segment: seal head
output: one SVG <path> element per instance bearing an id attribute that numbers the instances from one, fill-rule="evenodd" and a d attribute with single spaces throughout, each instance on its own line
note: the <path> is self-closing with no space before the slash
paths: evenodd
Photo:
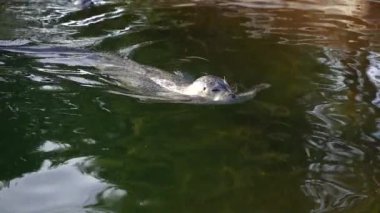
<path id="1" fill-rule="evenodd" d="M 191 84 L 185 88 L 183 94 L 193 96 L 198 96 L 202 97 L 216 101 L 227 101 L 234 100 L 236 97 L 235 93 L 232 90 L 229 84 L 223 79 L 219 77 L 210 75 L 206 75 L 201 77 L 197 79 Z"/>

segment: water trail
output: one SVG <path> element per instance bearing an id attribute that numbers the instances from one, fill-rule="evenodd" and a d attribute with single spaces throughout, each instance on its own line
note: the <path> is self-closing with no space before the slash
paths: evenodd
<path id="1" fill-rule="evenodd" d="M 230 99 L 213 100 L 209 98 L 195 95 L 191 96 L 182 94 L 176 91 L 172 91 L 160 85 L 157 79 L 161 79 L 179 85 L 189 85 L 193 82 L 184 79 L 184 75 L 166 72 L 152 67 L 141 65 L 126 58 L 120 58 L 115 55 L 92 53 L 83 49 L 77 49 L 66 47 L 34 46 L 23 45 L 19 46 L 10 45 L 15 42 L 10 42 L 8 45 L 0 46 L 0 50 L 25 54 L 37 59 L 37 61 L 42 63 L 46 69 L 47 64 L 49 72 L 44 69 L 37 70 L 54 74 L 59 78 L 76 82 L 83 86 L 97 87 L 106 85 L 107 83 L 118 88 L 109 91 L 114 94 L 124 94 L 127 96 L 150 102 L 159 101 L 174 103 L 209 104 L 232 104 L 241 103 L 253 99 L 257 93 L 271 86 L 268 84 L 261 84 L 248 91 L 236 95 L 236 98 Z M 93 67 L 99 69 L 99 73 L 93 73 L 81 70 L 73 75 L 56 69 L 52 72 L 52 65 L 65 65 L 71 67 Z M 34 75 L 29 75 L 29 79 L 40 82 L 53 82 L 50 78 Z M 136 48 L 143 44 L 130 48 L 127 52 L 128 54 Z"/>

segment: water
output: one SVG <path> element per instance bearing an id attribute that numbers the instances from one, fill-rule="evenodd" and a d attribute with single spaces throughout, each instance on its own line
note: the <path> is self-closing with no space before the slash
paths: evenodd
<path id="1" fill-rule="evenodd" d="M 363 0 L 345 1 L 239 1 L 111 1 L 90 10 L 80 10 L 70 2 L 47 0 L 4 1 L 0 6 L 0 40 L 23 44 L 58 46 L 114 55 L 127 55 L 135 61 L 171 72 L 180 71 L 196 78 L 206 73 L 222 76 L 242 90 L 265 81 L 273 86 L 262 92 L 253 100 L 240 104 L 224 106 L 142 102 L 134 98 L 110 93 L 112 86 L 99 80 L 98 69 L 84 65 L 85 61 L 70 54 L 64 62 L 52 52 L 36 56 L 0 50 L 0 211 L 4 212 L 338 212 L 379 212 L 380 173 L 378 166 L 380 159 L 380 30 L 380 2 Z"/>

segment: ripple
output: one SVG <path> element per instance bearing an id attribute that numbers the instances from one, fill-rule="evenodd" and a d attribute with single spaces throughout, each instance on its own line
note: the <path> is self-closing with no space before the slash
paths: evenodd
<path id="1" fill-rule="evenodd" d="M 0 46 L 18 46 L 27 45 L 33 43 L 29 40 L 23 39 L 17 39 L 13 40 L 0 40 Z"/>
<path id="2" fill-rule="evenodd" d="M 179 4 L 175 4 L 171 5 L 171 7 L 176 8 L 188 7 L 192 7 L 196 6 L 196 3 L 181 3 Z"/>
<path id="3" fill-rule="evenodd" d="M 99 81 L 87 79 L 83 77 L 77 76 L 68 76 L 58 75 L 58 77 L 78 83 L 83 86 L 90 87 L 97 87 L 105 85 L 105 84 Z"/>
<path id="4" fill-rule="evenodd" d="M 313 1 L 283 1 L 279 0 L 263 1 L 258 0 L 250 1 L 236 0 L 234 1 L 220 1 L 219 5 L 223 8 L 231 9 L 225 14 L 239 14 L 251 20 L 244 23 L 251 37 L 256 38 L 263 38 L 273 35 L 281 35 L 279 43 L 284 44 L 303 45 L 307 44 L 332 47 L 339 45 L 344 48 L 348 48 L 342 41 L 342 37 L 357 37 L 351 40 L 354 44 L 371 29 L 377 27 L 368 18 L 370 4 L 366 2 L 362 2 L 354 1 L 351 3 L 347 1 L 335 2 L 322 1 L 317 2 Z"/>
<path id="5" fill-rule="evenodd" d="M 96 98 L 94 99 L 96 100 L 92 100 L 99 106 L 100 109 L 106 112 L 110 113 L 112 111 L 106 107 L 106 103 L 103 101 L 98 97 Z"/>
<path id="6" fill-rule="evenodd" d="M 352 206 L 356 203 L 368 197 L 367 196 L 359 193 L 357 193 L 335 183 L 315 179 L 311 179 L 306 181 L 302 188 L 306 196 L 312 197 L 315 202 L 316 202 L 317 206 L 312 212 L 327 212 L 345 209 Z"/>
<path id="7" fill-rule="evenodd" d="M 119 17 L 122 16 L 125 10 L 126 9 L 120 8 L 115 8 L 115 10 L 113 11 L 97 15 L 91 16 L 93 17 L 86 18 L 82 20 L 75 21 L 71 21 L 60 24 L 64 26 L 79 27 L 86 26 L 97 23 L 102 22 L 109 19 L 114 19 Z"/>
<path id="8" fill-rule="evenodd" d="M 100 196 L 102 200 L 104 200 L 109 203 L 112 202 L 118 201 L 121 198 L 127 195 L 127 192 L 124 190 L 118 189 L 115 187 L 109 187 L 109 188 L 103 191 Z"/>
<path id="9" fill-rule="evenodd" d="M 3 77 L 0 76 L 0 82 L 8 82 L 8 80 L 7 80 Z"/>
<path id="10" fill-rule="evenodd" d="M 255 8 L 262 9 L 260 8 L 268 9 L 272 9 L 285 8 L 283 7 L 287 4 L 285 2 L 280 0 L 264 1 L 257 0 L 253 1 L 244 1 L 234 0 L 236 1 L 224 2 L 218 4 L 221 6 L 233 6 L 245 8 Z"/>
<path id="11" fill-rule="evenodd" d="M 367 58 L 369 62 L 369 66 L 367 68 L 366 73 L 369 79 L 377 89 L 377 94 L 375 98 L 372 102 L 374 104 L 379 107 L 380 105 L 380 98 L 379 100 L 380 92 L 380 53 L 375 52 L 371 51 Z"/>
<path id="12" fill-rule="evenodd" d="M 63 91 L 64 89 L 64 88 L 58 85 L 44 85 L 40 87 L 40 90 L 45 91 Z"/>
<path id="13" fill-rule="evenodd" d="M 28 74 L 30 75 L 25 76 L 29 79 L 35 82 L 49 83 L 54 82 L 54 80 L 48 77 L 38 75 L 32 74 Z"/>
<path id="14" fill-rule="evenodd" d="M 91 138 L 85 138 L 81 141 L 83 141 L 83 143 L 91 145 L 93 145 L 97 143 L 97 141 Z"/>
<path id="15" fill-rule="evenodd" d="M 342 104 L 338 103 L 331 103 L 327 104 L 324 104 L 316 105 L 312 111 L 310 113 L 322 121 L 323 121 L 324 125 L 327 129 L 332 130 L 337 129 L 333 127 L 345 126 L 349 122 L 347 116 L 343 114 L 342 114 L 338 111 L 338 107 Z"/>
<path id="16" fill-rule="evenodd" d="M 41 146 L 37 148 L 38 151 L 43 152 L 50 152 L 63 151 L 69 149 L 71 146 L 68 144 L 66 144 L 54 141 L 48 140 L 46 140 Z"/>
<path id="17" fill-rule="evenodd" d="M 351 145 L 349 145 L 340 141 L 333 141 L 328 143 L 327 142 L 327 147 L 330 153 L 334 154 L 332 155 L 327 155 L 325 159 L 329 161 L 343 162 L 342 161 L 342 159 L 346 159 L 346 163 L 349 162 L 354 162 L 354 160 L 358 160 L 360 161 L 364 160 L 365 153 L 361 150 Z M 337 159 L 336 156 L 340 156 Z"/>

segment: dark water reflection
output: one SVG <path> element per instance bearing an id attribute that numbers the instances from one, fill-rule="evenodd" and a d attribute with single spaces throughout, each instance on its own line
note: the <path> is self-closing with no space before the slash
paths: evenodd
<path id="1" fill-rule="evenodd" d="M 269 82 L 273 88 L 259 95 L 255 101 L 233 106 L 192 106 L 172 104 L 150 104 L 108 93 L 109 85 L 100 82 L 96 69 L 80 65 L 85 62 L 70 54 L 63 64 L 53 62 L 49 54 L 38 59 L 29 55 L 0 51 L 0 209 L 4 212 L 124 212 L 128 211 L 177 212 L 242 212 L 246 211 L 263 212 L 376 212 L 380 210 L 379 199 L 380 176 L 379 171 L 380 107 L 380 3 L 376 1 L 156 1 L 111 1 L 90 10 L 80 10 L 66 1 L 6 1 L 0 4 L 0 39 L 19 43 L 28 42 L 37 45 L 54 45 L 84 48 L 97 52 L 126 55 L 141 63 L 151 65 L 172 72 L 178 70 L 197 76 L 207 73 L 224 76 L 240 88 L 246 88 L 261 82 Z"/>

